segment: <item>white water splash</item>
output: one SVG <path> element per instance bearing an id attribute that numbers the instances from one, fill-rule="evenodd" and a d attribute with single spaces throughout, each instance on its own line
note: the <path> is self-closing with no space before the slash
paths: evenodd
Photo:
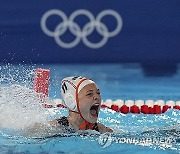
<path id="1" fill-rule="evenodd" d="M 37 93 L 30 89 L 19 85 L 13 85 L 5 87 L 0 87 L 0 128 L 4 128 L 13 129 L 17 130 L 22 129 L 31 125 L 38 122 L 39 123 L 43 123 L 47 121 L 48 113 L 47 115 L 47 110 L 43 108 Z"/>

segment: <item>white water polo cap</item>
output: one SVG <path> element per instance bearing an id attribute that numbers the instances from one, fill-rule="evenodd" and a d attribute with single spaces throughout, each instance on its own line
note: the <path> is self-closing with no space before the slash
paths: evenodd
<path id="1" fill-rule="evenodd" d="M 87 78 L 80 76 L 74 76 L 70 77 L 67 77 L 62 80 L 61 85 L 61 94 L 63 101 L 64 105 L 68 108 L 73 111 L 79 112 L 81 111 L 78 111 L 77 103 L 78 97 L 77 99 L 78 95 L 78 94 L 82 88 L 89 84 L 90 84 L 94 83 L 95 85 L 95 82 Z"/>

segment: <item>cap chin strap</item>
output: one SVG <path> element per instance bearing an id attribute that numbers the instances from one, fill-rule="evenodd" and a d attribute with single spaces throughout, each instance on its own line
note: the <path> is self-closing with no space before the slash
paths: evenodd
<path id="1" fill-rule="evenodd" d="M 90 123 L 86 121 L 85 121 L 80 125 L 79 130 L 89 129 L 93 130 L 94 128 L 94 124 Z"/>
<path id="2" fill-rule="evenodd" d="M 83 119 L 85 121 L 83 122 L 82 123 L 79 128 L 79 130 L 90 129 L 92 129 L 93 130 L 95 125 L 92 123 L 90 123 L 83 118 L 81 114 L 80 112 L 70 110 L 68 111 L 73 112 L 79 114 L 80 114 L 80 115 Z"/>
<path id="3" fill-rule="evenodd" d="M 80 125 L 79 130 L 88 129 L 93 129 L 94 128 L 94 124 L 92 123 L 90 123 L 87 121 L 85 119 L 82 115 L 80 111 L 79 103 L 78 94 L 78 89 L 81 83 L 85 81 L 85 80 L 89 80 L 87 78 L 83 79 L 78 83 L 78 84 L 76 88 L 76 100 L 78 112 L 69 110 L 72 112 L 74 112 L 80 114 L 81 118 L 85 121 Z"/>

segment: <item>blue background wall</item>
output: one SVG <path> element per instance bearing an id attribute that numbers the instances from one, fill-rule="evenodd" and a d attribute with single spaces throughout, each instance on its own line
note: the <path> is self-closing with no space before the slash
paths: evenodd
<path id="1" fill-rule="evenodd" d="M 180 61 L 180 0 L 104 0 L 100 1 L 90 0 L 86 1 L 80 0 L 0 0 L 0 62 L 21 63 L 21 62 L 30 63 L 75 63 L 80 62 L 84 63 L 95 62 L 139 62 L 145 64 L 158 64 L 163 65 L 168 64 L 173 64 Z M 58 45 L 53 38 L 46 35 L 42 30 L 40 25 L 40 21 L 44 13 L 52 9 L 58 9 L 64 12 L 69 17 L 75 10 L 84 9 L 88 10 L 96 17 L 102 10 L 111 9 L 117 11 L 122 18 L 123 24 L 122 30 L 116 36 L 109 38 L 106 44 L 102 47 L 97 49 L 93 49 L 86 46 L 82 41 L 74 47 L 69 49 L 63 48 Z M 53 30 L 57 26 L 60 21 L 59 17 L 54 16 L 54 18 L 50 19 L 49 18 L 48 27 Z M 112 17 L 107 17 L 104 21 L 105 25 L 111 30 L 115 27 L 116 21 Z M 102 38 L 95 30 L 88 38 L 93 42 L 98 42 Z M 74 37 L 71 33 L 67 31 L 62 38 L 66 43 L 74 39 Z M 77 22 L 81 27 L 88 22 L 87 18 L 79 15 Z"/>

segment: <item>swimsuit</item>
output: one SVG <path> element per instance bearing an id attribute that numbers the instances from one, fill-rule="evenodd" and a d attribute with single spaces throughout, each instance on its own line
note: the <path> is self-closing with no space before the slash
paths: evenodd
<path id="1" fill-rule="evenodd" d="M 56 119 L 60 125 L 62 125 L 66 127 L 70 126 L 69 125 L 69 122 L 67 118 L 67 117 L 64 116 L 59 119 Z M 99 132 L 99 129 L 97 123 L 95 123 L 92 129 L 93 130 L 95 130 Z"/>

